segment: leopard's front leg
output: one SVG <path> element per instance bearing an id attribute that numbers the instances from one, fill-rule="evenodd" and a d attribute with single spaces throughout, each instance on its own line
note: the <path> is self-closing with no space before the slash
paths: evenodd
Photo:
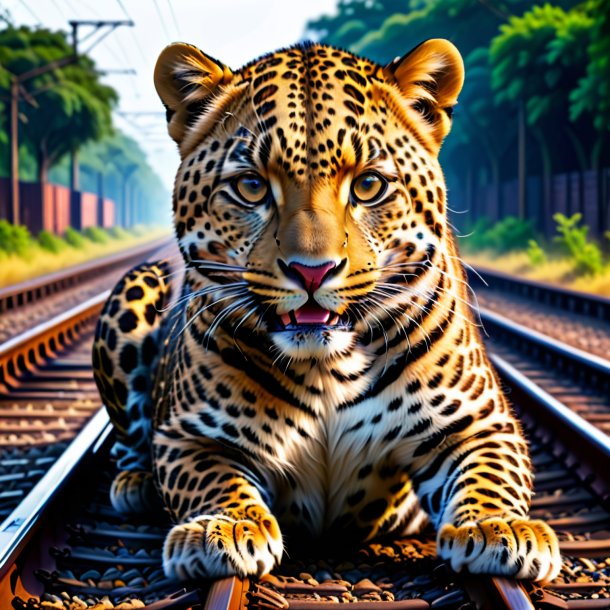
<path id="1" fill-rule="evenodd" d="M 195 440 L 158 431 L 154 439 L 155 469 L 157 480 L 166 506 L 176 523 L 166 537 L 163 552 L 164 571 L 168 577 L 185 580 L 200 577 L 214 577 L 260 575 L 268 573 L 281 559 L 283 547 L 280 529 L 268 506 L 269 496 L 254 473 L 240 461 L 237 454 L 209 439 Z"/>
<path id="2" fill-rule="evenodd" d="M 418 469 L 415 476 L 420 482 L 420 495 L 437 528 L 437 552 L 440 557 L 449 561 L 455 571 L 467 570 L 472 573 L 500 575 L 548 582 L 557 576 L 561 567 L 561 559 L 556 535 L 545 522 L 528 518 L 531 495 L 531 466 L 526 447 L 517 423 L 506 413 L 503 423 L 496 423 L 486 430 L 468 437 L 448 437 L 436 452 L 436 456 Z M 437 476 L 429 479 L 432 469 Z"/>

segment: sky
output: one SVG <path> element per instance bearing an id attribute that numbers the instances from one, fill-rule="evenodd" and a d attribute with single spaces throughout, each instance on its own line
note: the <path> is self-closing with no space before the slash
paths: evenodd
<path id="1" fill-rule="evenodd" d="M 88 37 L 93 28 L 86 26 L 79 26 L 79 51 L 85 51 L 94 44 L 90 54 L 100 70 L 135 70 L 136 74 L 108 74 L 102 79 L 119 91 L 120 99 L 115 117 L 115 125 L 140 143 L 150 162 L 168 188 L 172 186 L 179 160 L 175 144 L 167 134 L 163 109 L 153 85 L 153 70 L 157 57 L 166 44 L 177 41 L 188 42 L 235 69 L 262 54 L 294 43 L 303 38 L 306 21 L 319 15 L 335 13 L 336 0 L 102 0 L 0 0 L 0 9 L 9 11 L 14 24 L 43 25 L 48 28 L 69 31 L 68 20 L 133 20 L 135 27 L 118 27 L 99 42 L 95 43 L 108 28 Z"/>

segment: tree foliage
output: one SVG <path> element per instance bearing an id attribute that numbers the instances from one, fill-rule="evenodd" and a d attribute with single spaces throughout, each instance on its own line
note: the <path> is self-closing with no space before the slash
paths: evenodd
<path id="1" fill-rule="evenodd" d="M 78 148 L 87 141 L 97 139 L 110 132 L 112 124 L 111 111 L 119 97 L 112 88 L 102 84 L 92 59 L 81 55 L 75 63 L 51 71 L 24 82 L 23 86 L 35 104 L 21 102 L 21 111 L 25 118 L 21 131 L 27 148 L 37 161 L 39 180 L 44 181 L 51 166 L 65 154 Z M 54 32 L 47 29 L 22 27 L 8 27 L 0 32 L 0 63 L 3 67 L 0 87 L 8 92 L 12 75 L 18 76 L 50 63 L 70 56 L 73 51 L 62 32 Z"/>
<path id="2" fill-rule="evenodd" d="M 492 66 L 492 85 L 497 101 L 517 103 L 523 100 L 526 105 L 526 121 L 534 126 L 546 117 L 559 114 L 561 119 L 568 120 L 566 102 L 571 91 L 576 87 L 579 75 L 585 73 L 587 61 L 586 50 L 593 19 L 578 8 L 567 11 L 559 7 L 548 5 L 536 6 L 519 17 L 511 17 L 508 24 L 500 26 L 500 34 L 493 39 L 490 49 L 490 58 Z"/>
<path id="3" fill-rule="evenodd" d="M 578 86 L 570 93 L 571 109 L 571 118 L 575 120 L 585 113 L 592 115 L 595 128 L 600 131 L 610 131 L 610 0 L 590 0 L 584 5 L 588 15 L 595 18 L 590 33 L 590 40 L 587 48 L 588 60 L 586 73 L 579 81 Z"/>
<path id="4" fill-rule="evenodd" d="M 125 204 L 125 181 L 129 179 L 131 188 L 147 201 L 149 208 L 160 210 L 167 206 L 169 196 L 158 177 L 149 165 L 144 152 L 134 140 L 113 128 L 112 111 L 118 100 L 118 95 L 114 90 L 103 83 L 93 61 L 88 56 L 79 56 L 77 61 L 24 82 L 24 88 L 35 101 L 34 105 L 21 100 L 19 134 L 20 179 L 30 181 L 51 179 L 55 183 L 69 185 L 69 152 L 78 150 L 82 190 L 98 193 L 113 199 L 120 206 Z M 9 129 L 8 96 L 13 75 L 20 75 L 59 59 L 72 57 L 73 50 L 64 33 L 41 28 L 15 27 L 8 23 L 0 32 L 0 131 L 0 176 L 7 176 L 9 172 Z"/>

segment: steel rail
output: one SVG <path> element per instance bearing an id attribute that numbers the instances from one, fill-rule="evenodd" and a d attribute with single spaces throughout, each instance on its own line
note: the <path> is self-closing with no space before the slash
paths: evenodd
<path id="1" fill-rule="evenodd" d="M 512 580 L 504 577 L 491 577 L 490 583 L 495 592 L 504 605 L 511 610 L 535 610 L 534 606 L 530 597 L 525 590 L 523 584 L 519 581 Z"/>
<path id="2" fill-rule="evenodd" d="M 564 434 L 569 441 L 572 448 L 580 452 L 585 452 L 591 462 L 591 452 L 595 453 L 601 460 L 600 464 L 610 464 L 610 437 L 598 429 L 531 380 L 504 359 L 491 351 L 490 359 L 503 380 L 510 386 L 518 402 L 524 402 L 528 409 L 535 409 L 536 414 L 547 420 L 551 419 Z M 610 477 L 610 472 L 604 473 Z"/>
<path id="3" fill-rule="evenodd" d="M 171 238 L 163 238 L 122 251 L 109 256 L 72 267 L 0 289 L 0 314 L 16 310 L 20 307 L 36 302 L 63 289 L 77 285 L 115 268 L 128 265 L 144 259 L 146 255 L 155 251 L 170 243 Z"/>
<path id="4" fill-rule="evenodd" d="M 506 317 L 484 308 L 480 308 L 480 315 L 484 326 L 496 328 L 510 335 L 514 336 L 567 362 L 574 363 L 580 367 L 610 380 L 610 361 L 572 346 L 515 322 Z"/>
<path id="5" fill-rule="evenodd" d="M 98 451 L 111 432 L 112 426 L 105 409 L 100 409 L 94 417 L 90 420 L 48 471 L 29 493 L 0 526 L 0 579 L 6 574 L 45 515 L 49 507 L 64 488 L 76 471 L 82 468 Z"/>
<path id="6" fill-rule="evenodd" d="M 73 308 L 5 342 L 0 345 L 0 393 L 9 393 L 11 388 L 19 385 L 19 376 L 36 368 L 62 348 L 68 346 L 77 340 L 82 331 L 95 323 L 104 304 L 110 294 L 110 289 L 93 297 Z"/>

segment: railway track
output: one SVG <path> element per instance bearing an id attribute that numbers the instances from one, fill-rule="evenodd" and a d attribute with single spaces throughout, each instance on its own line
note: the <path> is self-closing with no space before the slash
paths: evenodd
<path id="1" fill-rule="evenodd" d="M 610 354 L 604 357 L 576 347 L 557 338 L 561 333 L 561 325 L 555 330 L 555 338 L 537 331 L 486 307 L 480 307 L 479 311 L 484 333 L 487 337 L 488 348 L 495 356 L 526 376 L 554 399 L 566 406 L 604 433 L 610 434 Z M 471 283 L 478 286 L 478 295 L 485 294 L 482 279 L 486 280 L 492 292 L 514 294 L 563 313 L 567 323 L 572 323 L 572 317 L 598 320 L 601 328 L 610 318 L 610 299 L 578 292 L 553 285 L 527 280 L 521 280 L 513 276 L 485 269 L 478 269 L 479 277 L 471 274 Z"/>
<path id="2" fill-rule="evenodd" d="M 580 314 L 600 320 L 610 321 L 610 298 L 587 293 L 548 283 L 529 279 L 483 267 L 471 269 L 473 273 L 469 273 L 469 283 L 476 289 L 488 287 L 510 294 L 517 295 L 542 304 L 571 313 Z"/>
<path id="3" fill-rule="evenodd" d="M 161 543 L 169 525 L 161 514 L 133 520 L 117 515 L 109 505 L 108 493 L 114 467 L 109 451 L 113 436 L 105 411 L 75 409 L 76 426 L 46 431 L 52 435 L 66 434 L 54 446 L 63 448 L 57 455 L 46 455 L 49 448 L 44 436 L 26 429 L 40 444 L 28 461 L 15 454 L 0 463 L 0 481 L 9 482 L 17 489 L 0 529 L 0 609 L 34 610 L 42 608 L 80 609 L 229 610 L 331 610 L 334 603 L 356 604 L 359 610 L 460 609 L 610 609 L 610 441 L 599 429 L 574 413 L 575 403 L 543 383 L 534 366 L 518 360 L 530 347 L 511 352 L 508 346 L 517 340 L 497 325 L 493 328 L 492 358 L 522 418 L 531 446 L 536 478 L 532 515 L 548 520 L 559 533 L 565 563 L 560 577 L 545 589 L 500 578 L 478 578 L 455 574 L 435 557 L 433 533 L 421 537 L 370 544 L 357 549 L 326 549 L 300 556 L 298 548 L 291 548 L 280 569 L 256 582 L 234 578 L 183 585 L 166 579 L 161 568 Z M 57 392 L 72 392 L 67 400 L 96 401 L 87 395 L 88 355 L 82 346 L 92 331 L 96 304 L 89 314 L 83 304 L 81 321 L 72 320 L 62 331 L 55 330 L 34 350 L 24 342 L 14 342 L 11 358 L 0 350 L 0 385 L 24 399 L 18 407 L 26 410 L 30 396 L 39 392 L 58 405 Z M 601 395 L 607 381 L 599 370 L 575 371 L 580 366 L 537 351 L 549 370 L 558 363 L 564 381 L 570 368 Z M 44 425 L 44 409 L 29 407 Z M 63 359 L 48 362 L 61 349 Z M 486 328 L 499 321 L 486 318 Z M 18 415 L 1 421 L 21 421 Z M 565 384 L 575 390 L 571 378 Z M 85 420 L 89 423 L 76 435 Z"/>
<path id="4" fill-rule="evenodd" d="M 99 291 L 96 295 L 60 314 L 44 321 L 0 344 L 0 521 L 8 516 L 63 453 L 68 444 L 100 408 L 99 396 L 93 380 L 90 363 L 91 343 L 97 318 L 110 291 Z M 3 291 L 0 302 L 5 309 L 2 315 L 5 320 L 17 311 L 21 312 L 38 299 L 64 287 L 91 280 L 95 263 L 85 265 L 15 288 L 8 297 L 9 291 Z M 100 272 L 125 270 L 152 254 L 168 255 L 168 240 L 161 240 L 102 260 L 99 266 Z"/>
<path id="5" fill-rule="evenodd" d="M 111 439 L 106 416 L 102 411 L 66 452 L 69 475 L 58 482 L 51 470 L 33 491 L 33 498 L 53 487 L 55 495 L 38 500 L 38 518 L 29 520 L 28 531 L 16 532 L 26 515 L 19 507 L 0 533 L 11 537 L 10 550 L 0 561 L 0 607 L 21 609 L 70 608 L 175 610 L 187 608 L 213 610 L 331 610 L 335 603 L 357 604 L 359 610 L 401 610 L 435 608 L 470 610 L 477 608 L 546 609 L 550 608 L 589 609 L 610 607 L 610 472 L 610 443 L 605 435 L 591 436 L 591 426 L 574 427 L 574 419 L 562 418 L 555 405 L 545 403 L 540 390 L 527 385 L 521 387 L 510 374 L 510 367 L 495 359 L 501 376 L 510 388 L 530 441 L 536 476 L 536 491 L 531 515 L 548 520 L 559 533 L 565 564 L 561 576 L 546 589 L 499 578 L 476 578 L 455 574 L 435 557 L 433 535 L 366 545 L 358 549 L 326 549 L 317 555 L 300 557 L 298 548 L 291 548 L 281 567 L 271 575 L 252 582 L 236 578 L 182 585 L 163 578 L 159 549 L 168 524 L 161 515 L 126 520 L 111 509 L 107 497 L 113 469 L 108 452 Z"/>

